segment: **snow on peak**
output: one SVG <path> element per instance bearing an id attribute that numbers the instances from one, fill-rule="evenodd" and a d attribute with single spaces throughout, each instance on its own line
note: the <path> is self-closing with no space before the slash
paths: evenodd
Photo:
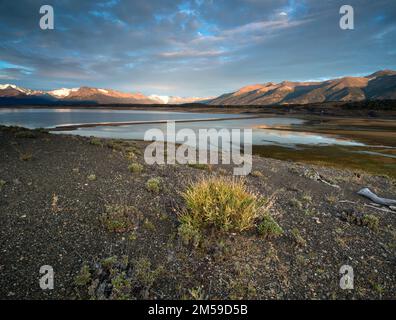
<path id="1" fill-rule="evenodd" d="M 150 95 L 149 98 L 156 101 L 164 104 L 168 104 L 170 99 L 170 97 L 168 96 L 152 95 Z"/>
<path id="2" fill-rule="evenodd" d="M 28 95 L 33 94 L 36 92 L 33 90 L 22 88 L 17 86 L 13 84 L 3 84 L 1 85 L 0 86 L 0 90 L 2 90 L 10 88 L 18 91 Z"/>
<path id="3" fill-rule="evenodd" d="M 74 92 L 79 90 L 79 88 L 70 88 L 72 89 L 66 88 L 60 88 L 62 89 L 58 89 L 50 91 L 47 93 L 53 96 L 63 98 L 69 96 L 71 92 Z"/>
<path id="4" fill-rule="evenodd" d="M 107 90 L 103 89 L 98 89 L 98 91 L 102 93 L 107 94 L 109 93 Z"/>
<path id="5" fill-rule="evenodd" d="M 2 90 L 9 88 L 17 89 L 17 86 L 12 84 L 1 84 L 0 87 L 1 91 Z"/>

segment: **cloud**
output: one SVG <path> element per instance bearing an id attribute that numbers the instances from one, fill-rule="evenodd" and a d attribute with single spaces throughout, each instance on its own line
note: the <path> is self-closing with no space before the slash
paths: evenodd
<path id="1" fill-rule="evenodd" d="M 55 31 L 42 31 L 38 26 L 40 1 L 36 0 L 0 1 L 0 63 L 0 80 L 14 80 L 19 85 L 36 88 L 75 87 L 83 85 L 112 88 L 129 91 L 142 91 L 147 94 L 159 93 L 173 95 L 213 96 L 252 83 L 340 76 L 346 74 L 368 73 L 379 68 L 396 68 L 394 45 L 396 41 L 396 3 L 384 0 L 369 2 L 362 0 L 353 0 L 349 2 L 356 10 L 356 25 L 353 34 L 339 29 L 339 7 L 344 3 L 340 0 L 321 1 L 313 0 L 166 0 L 135 1 L 117 0 L 54 1 L 55 21 Z"/>
<path id="2" fill-rule="evenodd" d="M 218 50 L 209 51 L 189 50 L 184 50 L 180 51 L 166 52 L 160 54 L 160 56 L 170 58 L 178 58 L 197 57 L 210 57 L 219 56 L 223 54 L 225 52 Z"/>

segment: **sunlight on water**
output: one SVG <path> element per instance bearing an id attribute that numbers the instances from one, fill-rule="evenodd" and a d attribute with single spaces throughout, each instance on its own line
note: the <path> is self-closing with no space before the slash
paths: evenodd
<path id="1" fill-rule="evenodd" d="M 274 130 L 270 129 L 280 125 L 303 124 L 304 120 L 293 118 L 279 118 L 275 117 L 269 118 L 237 119 L 245 115 L 231 114 L 197 113 L 179 112 L 101 109 L 97 110 L 79 109 L 0 109 L 0 123 L 4 125 L 16 125 L 30 128 L 51 127 L 62 125 L 93 123 L 116 122 L 180 120 L 195 120 L 216 118 L 220 121 L 185 122 L 176 124 L 176 130 L 188 128 L 197 133 L 199 129 L 238 129 L 253 128 L 253 145 L 278 145 L 292 147 L 296 145 L 329 145 L 364 146 L 364 144 L 350 140 L 312 133 Z M 150 124 L 140 124 L 120 126 L 99 126 L 79 129 L 72 131 L 61 131 L 56 133 L 72 134 L 84 136 L 93 136 L 107 138 L 136 139 L 142 140 L 147 129 L 157 128 L 166 132 L 166 123 Z M 219 120 L 230 117 L 236 119 L 230 120 Z M 260 126 L 265 128 L 256 129 Z"/>

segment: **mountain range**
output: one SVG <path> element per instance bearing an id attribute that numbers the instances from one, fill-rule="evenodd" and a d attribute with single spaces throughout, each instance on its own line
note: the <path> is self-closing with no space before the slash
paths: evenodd
<path id="1" fill-rule="evenodd" d="M 240 89 L 234 92 L 225 94 L 210 101 L 209 104 L 214 105 L 260 105 L 293 104 L 305 104 L 336 101 L 352 101 L 375 100 L 396 99 L 396 71 L 387 70 L 383 70 L 364 77 L 346 77 L 318 82 L 295 82 L 285 81 L 277 84 L 272 82 L 247 86 Z"/>
<path id="2" fill-rule="evenodd" d="M 164 96 L 154 95 L 146 96 L 140 93 L 126 93 L 110 89 L 104 89 L 85 87 L 68 89 L 64 88 L 48 91 L 33 90 L 24 88 L 11 84 L 0 85 L 0 105 L 42 104 L 46 105 L 69 104 L 175 104 L 198 103 L 212 105 L 254 105 L 258 106 L 282 104 L 305 104 L 336 101 L 390 100 L 396 99 L 396 71 L 388 70 L 383 70 L 364 77 L 348 77 L 316 82 L 298 82 L 284 81 L 280 83 L 271 82 L 246 86 L 234 92 L 224 94 L 216 98 L 208 98 Z"/>
<path id="3" fill-rule="evenodd" d="M 168 96 L 146 96 L 140 93 L 127 93 L 109 89 L 92 88 L 88 87 L 72 88 L 62 88 L 49 91 L 33 90 L 20 87 L 13 84 L 4 84 L 0 86 L 0 105 L 45 104 L 133 104 L 179 104 L 197 102 L 208 100 L 207 98 L 191 98 Z"/>

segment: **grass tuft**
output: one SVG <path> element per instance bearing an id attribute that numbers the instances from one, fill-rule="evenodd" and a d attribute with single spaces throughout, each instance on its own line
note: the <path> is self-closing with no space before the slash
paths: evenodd
<path id="1" fill-rule="evenodd" d="M 100 220 L 107 230 L 112 232 L 119 233 L 128 232 L 134 230 L 134 225 L 133 221 L 136 219 L 137 209 L 131 206 L 121 205 L 106 205 L 105 212 L 101 215 Z"/>
<path id="2" fill-rule="evenodd" d="M 180 215 L 179 220 L 181 224 L 179 228 L 179 234 L 185 242 L 199 243 L 201 236 L 201 232 L 208 229 L 214 229 L 223 232 L 240 232 L 254 227 L 254 221 L 260 214 L 263 202 L 258 197 L 247 189 L 243 181 L 225 177 L 218 176 L 201 180 L 189 186 L 188 188 L 182 195 L 186 203 L 186 211 Z"/>
<path id="3" fill-rule="evenodd" d="M 192 168 L 201 170 L 212 171 L 212 166 L 209 164 L 203 164 L 197 163 L 195 164 L 188 164 L 188 166 Z"/>
<path id="4" fill-rule="evenodd" d="M 261 236 L 268 239 L 271 238 L 277 237 L 283 234 L 283 230 L 279 225 L 273 218 L 273 217 L 268 214 L 267 214 L 265 215 L 264 215 L 263 219 L 257 228 L 260 235 Z"/>
<path id="5" fill-rule="evenodd" d="M 136 280 L 140 286 L 144 287 L 147 291 L 148 290 L 152 287 L 154 283 L 158 278 L 164 271 L 164 269 L 162 266 L 158 266 L 158 267 L 154 269 L 149 259 L 144 257 L 143 257 L 134 262 L 134 273 Z"/>
<path id="6" fill-rule="evenodd" d="M 161 189 L 161 179 L 159 178 L 152 178 L 147 181 L 146 186 L 147 190 L 154 193 L 159 193 L 159 192 Z"/>
<path id="7" fill-rule="evenodd" d="M 91 282 L 92 278 L 92 277 L 89 266 L 85 264 L 84 264 L 79 273 L 74 279 L 74 283 L 78 286 L 79 286 L 83 287 L 88 285 Z"/>
<path id="8" fill-rule="evenodd" d="M 259 177 L 263 177 L 263 173 L 261 171 L 255 170 L 256 171 L 252 171 L 250 174 L 251 176 L 259 178 Z"/>
<path id="9" fill-rule="evenodd" d="M 100 139 L 93 137 L 91 137 L 89 143 L 92 145 L 98 146 L 102 146 L 102 141 Z"/>
<path id="10" fill-rule="evenodd" d="M 15 133 L 15 135 L 16 138 L 24 138 L 33 139 L 37 138 L 37 134 L 31 131 L 26 130 L 22 130 Z"/>
<path id="11" fill-rule="evenodd" d="M 365 214 L 362 219 L 363 225 L 367 226 L 370 229 L 374 232 L 378 232 L 379 230 L 379 218 L 373 215 L 369 214 Z"/>
<path id="12" fill-rule="evenodd" d="M 6 183 L 7 182 L 1 179 L 0 180 L 0 192 L 5 185 Z"/>
<path id="13" fill-rule="evenodd" d="M 136 173 L 141 173 L 143 170 L 143 166 L 141 164 L 137 163 L 133 163 L 129 165 L 128 168 L 131 171 L 129 172 Z"/>
<path id="14" fill-rule="evenodd" d="M 23 161 L 28 161 L 32 160 L 33 156 L 31 153 L 21 153 L 20 156 L 20 160 Z"/>
<path id="15" fill-rule="evenodd" d="M 300 232 L 297 228 L 293 228 L 295 229 L 292 229 L 291 234 L 294 240 L 298 246 L 305 247 L 307 244 L 306 240 L 302 237 Z"/>

